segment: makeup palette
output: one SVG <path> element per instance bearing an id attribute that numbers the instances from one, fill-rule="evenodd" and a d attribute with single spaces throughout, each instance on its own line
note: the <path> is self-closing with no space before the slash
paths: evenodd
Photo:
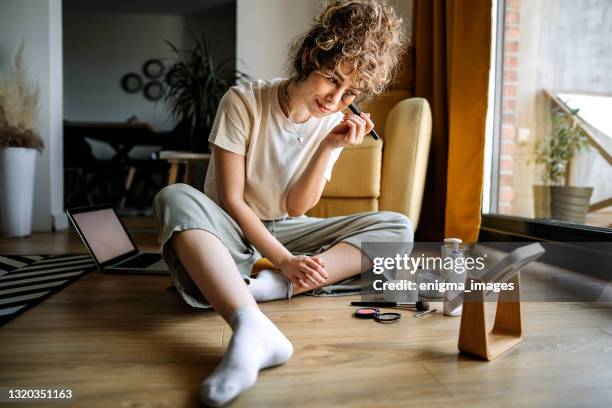
<path id="1" fill-rule="evenodd" d="M 356 318 L 367 319 L 373 319 L 381 323 L 385 323 L 394 322 L 400 319 L 401 315 L 400 313 L 389 312 L 387 313 L 381 313 L 379 309 L 375 308 L 361 308 L 356 310 L 354 314 Z"/>
<path id="2" fill-rule="evenodd" d="M 421 300 L 416 301 L 418 302 L 412 303 L 401 303 L 397 302 L 377 301 L 355 301 L 351 302 L 350 306 L 368 306 L 372 307 L 395 308 L 401 308 L 410 310 L 425 311 L 430 309 L 429 303 Z"/>

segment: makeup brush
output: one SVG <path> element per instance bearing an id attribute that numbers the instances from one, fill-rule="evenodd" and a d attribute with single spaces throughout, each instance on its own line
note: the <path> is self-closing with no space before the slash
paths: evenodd
<path id="1" fill-rule="evenodd" d="M 420 300 L 415 303 L 406 303 L 378 301 L 367 302 L 357 301 L 351 302 L 351 306 L 363 306 L 387 308 L 399 307 L 410 308 L 414 308 L 418 311 L 426 311 L 430 309 L 430 303 Z"/>
<path id="2" fill-rule="evenodd" d="M 354 114 L 359 116 L 361 113 L 361 111 L 352 103 L 348 105 L 348 107 Z M 370 132 L 370 133 L 375 140 L 377 140 L 380 138 L 376 131 L 373 128 Z"/>

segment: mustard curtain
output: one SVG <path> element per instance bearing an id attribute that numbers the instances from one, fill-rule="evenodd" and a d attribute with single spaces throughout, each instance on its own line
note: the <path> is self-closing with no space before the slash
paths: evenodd
<path id="1" fill-rule="evenodd" d="M 445 237 L 457 237 L 467 242 L 476 242 L 480 228 L 483 174 L 485 130 L 491 45 L 491 0 L 414 0 L 414 36 L 415 96 L 425 97 L 431 105 L 433 118 L 432 140 L 423 208 L 416 239 L 424 241 L 438 241 Z"/>

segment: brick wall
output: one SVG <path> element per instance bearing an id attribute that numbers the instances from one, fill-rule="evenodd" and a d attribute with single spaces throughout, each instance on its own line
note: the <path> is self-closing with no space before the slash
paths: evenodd
<path id="1" fill-rule="evenodd" d="M 520 0 L 506 0 L 505 6 L 504 52 L 503 69 L 502 108 L 500 147 L 500 168 L 498 206 L 498 212 L 502 214 L 513 214 L 513 203 L 514 193 L 513 189 L 514 165 L 514 160 L 513 156 L 516 150 L 517 121 L 516 108 L 517 86 L 517 76 L 520 21 Z"/>

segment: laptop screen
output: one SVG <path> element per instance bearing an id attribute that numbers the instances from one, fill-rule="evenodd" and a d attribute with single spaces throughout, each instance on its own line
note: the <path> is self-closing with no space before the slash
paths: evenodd
<path id="1" fill-rule="evenodd" d="M 75 213 L 72 216 L 89 248 L 99 264 L 128 253 L 136 249 L 116 214 L 112 208 L 104 208 L 91 211 Z"/>

